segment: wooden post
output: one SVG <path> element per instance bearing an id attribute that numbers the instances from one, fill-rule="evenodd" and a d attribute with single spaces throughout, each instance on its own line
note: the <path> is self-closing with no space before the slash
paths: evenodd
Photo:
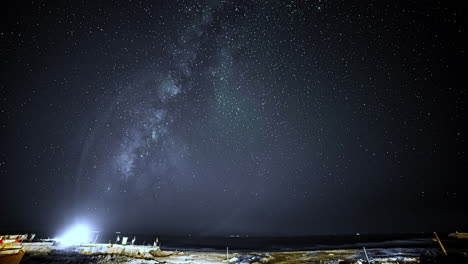
<path id="1" fill-rule="evenodd" d="M 447 256 L 447 254 L 446 250 L 443 245 L 441 241 L 435 231 L 434 234 L 436 238 L 436 239 L 440 246 L 445 256 Z"/>
<path id="2" fill-rule="evenodd" d="M 367 252 L 364 246 L 363 249 L 368 263 L 370 263 L 369 256 L 368 258 Z"/>
<path id="3" fill-rule="evenodd" d="M 229 259 L 228 254 L 228 246 L 226 249 L 226 260 L 228 260 Z"/>

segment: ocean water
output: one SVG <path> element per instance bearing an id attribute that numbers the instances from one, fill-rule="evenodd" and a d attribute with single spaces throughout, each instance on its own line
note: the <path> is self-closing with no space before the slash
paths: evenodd
<path id="1" fill-rule="evenodd" d="M 153 242 L 158 238 L 161 248 L 165 250 L 177 250 L 216 251 L 225 251 L 228 246 L 230 250 L 241 251 L 299 251 L 333 249 L 357 249 L 365 247 L 370 249 L 375 248 L 383 249 L 388 248 L 402 248 L 435 249 L 439 248 L 438 244 L 433 240 L 433 233 L 419 234 L 402 234 L 370 235 L 366 234 L 356 235 L 305 236 L 295 237 L 258 237 L 229 235 L 227 236 L 172 236 L 153 234 L 130 233 L 100 232 L 95 242 L 100 243 L 116 243 L 117 236 L 121 238 L 127 235 L 129 244 L 135 238 L 135 245 L 153 245 Z M 468 241 L 462 241 L 450 238 L 445 234 L 439 234 L 447 248 L 468 248 Z M 54 235 L 41 234 L 37 234 L 36 239 L 52 237 Z"/>

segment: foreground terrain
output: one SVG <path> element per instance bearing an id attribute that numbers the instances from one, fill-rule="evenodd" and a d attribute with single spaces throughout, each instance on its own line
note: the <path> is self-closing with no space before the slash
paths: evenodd
<path id="1" fill-rule="evenodd" d="M 101 263 L 105 264 L 109 263 L 150 264 L 157 264 L 161 263 L 170 264 L 188 264 L 217 263 L 252 264 L 269 263 L 276 264 L 337 263 L 367 263 L 366 257 L 363 250 L 352 249 L 332 250 L 305 251 L 261 253 L 235 253 L 227 255 L 222 252 L 201 252 L 189 251 L 185 252 L 173 251 L 151 251 L 142 255 L 136 256 L 128 256 L 116 254 L 85 254 L 77 248 L 73 249 L 53 249 L 49 252 L 31 252 L 25 256 L 21 263 L 37 264 L 46 263 L 52 264 L 65 263 Z M 397 249 L 372 249 L 368 251 L 369 257 L 371 263 L 384 263 L 388 264 L 399 263 L 443 263 L 439 261 L 436 262 L 437 251 L 424 249 L 419 250 Z M 426 252 L 421 255 L 422 250 Z"/>

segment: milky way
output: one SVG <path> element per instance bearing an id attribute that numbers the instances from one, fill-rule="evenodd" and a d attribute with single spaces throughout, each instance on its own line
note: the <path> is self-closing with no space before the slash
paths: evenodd
<path id="1" fill-rule="evenodd" d="M 433 231 L 438 228 L 460 229 L 468 218 L 464 205 L 466 194 L 460 171 L 465 165 L 465 99 L 462 58 L 466 55 L 461 39 L 464 32 L 458 8 L 435 2 L 425 3 L 370 1 L 210 1 L 163 1 L 64 3 L 37 2 L 9 10 L 0 34 L 2 42 L 2 135 L 0 170 L 7 197 L 21 197 L 4 210 L 19 212 L 11 216 L 16 220 L 1 220 L 0 228 L 27 228 L 38 224 L 48 229 L 78 219 L 86 219 L 99 229 L 140 231 L 156 233 L 218 235 L 234 234 L 289 235 L 379 232 Z M 37 216 L 33 224 L 21 212 Z"/>

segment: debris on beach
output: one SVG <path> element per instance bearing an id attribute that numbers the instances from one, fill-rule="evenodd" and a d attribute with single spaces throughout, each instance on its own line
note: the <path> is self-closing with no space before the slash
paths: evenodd
<path id="1" fill-rule="evenodd" d="M 392 264 L 409 263 L 407 264 L 414 263 L 420 263 L 419 259 L 418 258 L 410 257 L 390 257 L 388 258 L 372 258 L 370 261 L 370 263 L 377 264 Z M 365 260 L 359 259 L 360 260 L 356 261 L 356 264 L 360 264 L 369 263 Z"/>
<path id="2" fill-rule="evenodd" d="M 226 261 L 229 263 L 242 264 L 250 264 L 265 263 L 269 263 L 274 258 L 268 253 L 264 254 L 266 255 L 250 254 L 241 255 L 239 254 L 234 254 L 234 257 Z"/>

